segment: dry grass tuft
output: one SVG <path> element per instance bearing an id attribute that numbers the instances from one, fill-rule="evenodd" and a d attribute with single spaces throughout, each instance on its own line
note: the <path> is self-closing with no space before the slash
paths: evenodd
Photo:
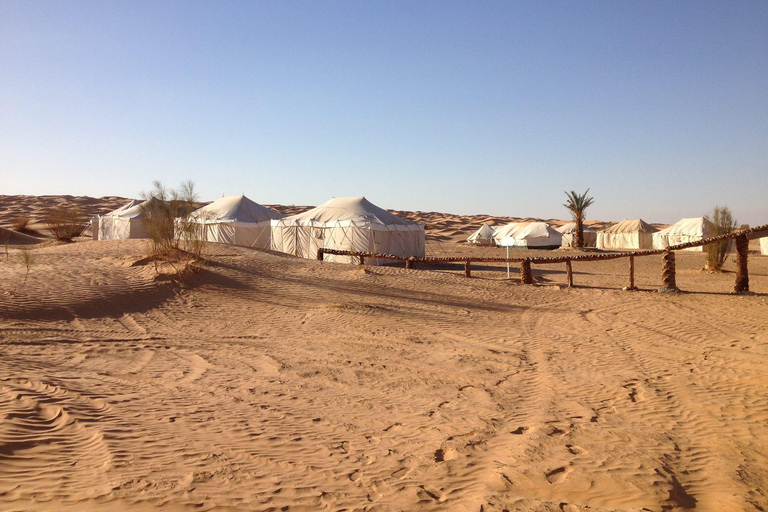
<path id="1" fill-rule="evenodd" d="M 65 241 L 70 241 L 81 234 L 86 227 L 86 217 L 78 207 L 64 207 L 62 208 L 55 208 L 48 210 L 43 218 L 43 222 L 46 226 L 47 230 L 58 240 Z"/>
<path id="2" fill-rule="evenodd" d="M 17 218 L 12 222 L 11 229 L 17 232 L 29 235 L 36 236 L 42 235 L 37 231 L 29 227 L 29 224 L 31 220 L 29 216 L 22 216 Z"/>

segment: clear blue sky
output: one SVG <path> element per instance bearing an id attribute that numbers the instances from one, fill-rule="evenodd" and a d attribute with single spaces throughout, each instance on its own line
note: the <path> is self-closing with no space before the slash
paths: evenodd
<path id="1" fill-rule="evenodd" d="M 752 1 L 420 1 L 118 2 L 0 0 L 0 194 L 140 195 L 156 178 L 171 186 L 192 178 L 205 201 L 240 192 L 261 203 L 319 204 L 333 196 L 364 195 L 384 208 L 565 218 L 563 190 L 590 190 L 596 201 L 587 218 L 607 220 L 641 217 L 653 223 L 706 214 L 716 204 L 729 205 L 740 222 L 768 223 L 768 1 Z"/>

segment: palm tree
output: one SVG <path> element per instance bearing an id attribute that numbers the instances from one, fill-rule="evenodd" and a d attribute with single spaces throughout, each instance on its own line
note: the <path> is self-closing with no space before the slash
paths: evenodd
<path id="1" fill-rule="evenodd" d="M 583 233 L 583 224 L 586 210 L 594 201 L 594 197 L 587 197 L 589 190 L 589 189 L 579 196 L 575 191 L 565 192 L 568 199 L 564 206 L 569 209 L 576 224 L 576 248 L 584 248 Z"/>

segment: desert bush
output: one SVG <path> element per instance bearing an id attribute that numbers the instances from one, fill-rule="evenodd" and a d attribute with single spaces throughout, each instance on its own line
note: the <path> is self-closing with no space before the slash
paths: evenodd
<path id="1" fill-rule="evenodd" d="M 86 226 L 86 218 L 79 208 L 75 207 L 63 207 L 49 209 L 43 218 L 43 222 L 48 230 L 57 240 L 70 241 L 75 237 L 80 235 Z"/>
<path id="2" fill-rule="evenodd" d="M 712 215 L 707 215 L 705 218 L 713 224 L 714 228 L 713 236 L 717 236 L 729 233 L 735 230 L 737 223 L 728 207 L 715 206 Z M 706 269 L 710 271 L 720 271 L 726 259 L 731 247 L 731 241 L 722 241 L 717 243 L 705 246 L 706 254 Z"/>
<path id="3" fill-rule="evenodd" d="M 173 260 L 178 259 L 178 253 L 184 252 L 188 254 L 189 259 L 200 259 L 203 248 L 203 226 L 197 223 L 188 222 L 182 219 L 195 209 L 196 194 L 193 182 L 189 181 L 182 183 L 178 189 L 167 188 L 159 181 L 153 181 L 153 191 L 142 195 L 148 201 L 141 207 L 142 215 L 142 222 L 148 234 L 150 241 L 150 255 L 157 258 Z"/>
<path id="4" fill-rule="evenodd" d="M 12 224 L 12 230 L 19 232 L 24 232 L 28 229 L 28 225 L 30 221 L 30 216 L 22 216 L 14 220 Z"/>

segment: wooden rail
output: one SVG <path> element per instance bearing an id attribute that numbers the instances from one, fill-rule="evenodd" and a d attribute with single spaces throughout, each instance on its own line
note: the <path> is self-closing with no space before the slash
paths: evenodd
<path id="1" fill-rule="evenodd" d="M 408 257 L 370 252 L 360 252 L 322 248 L 318 249 L 317 259 L 322 261 L 325 254 L 348 256 L 359 259 L 359 264 L 364 265 L 367 258 L 404 261 L 407 269 L 414 269 L 416 264 L 464 263 L 465 269 L 465 277 L 471 277 L 471 263 L 521 263 L 520 271 L 522 284 L 532 284 L 531 264 L 550 264 L 565 263 L 569 288 L 573 286 L 572 262 L 579 261 L 583 262 L 629 258 L 629 284 L 625 289 L 636 290 L 634 282 L 634 258 L 640 256 L 663 255 L 662 287 L 659 292 L 677 292 L 675 276 L 675 260 L 674 251 L 713 244 L 729 240 L 736 240 L 737 270 L 735 293 L 749 292 L 747 262 L 749 239 L 762 234 L 768 234 L 768 224 L 722 235 L 670 246 L 665 249 L 642 250 L 613 253 L 562 255 L 547 257 L 538 256 L 534 257 L 496 258 L 467 256 L 445 257 Z"/>

